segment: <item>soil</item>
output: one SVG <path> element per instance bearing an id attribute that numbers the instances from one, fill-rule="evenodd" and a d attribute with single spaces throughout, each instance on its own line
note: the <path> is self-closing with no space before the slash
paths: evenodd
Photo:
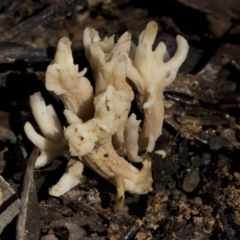
<path id="1" fill-rule="evenodd" d="M 89 0 L 87 5 L 83 0 L 74 1 L 46 0 L 37 1 L 31 0 L 2 0 L 0 6 L 0 173 L 3 178 L 0 187 L 0 218 L 4 212 L 9 216 L 17 209 L 10 208 L 11 204 L 21 204 L 21 211 L 14 213 L 12 219 L 1 218 L 4 225 L 0 239 L 32 239 L 51 240 L 55 239 L 118 240 L 177 239 L 181 240 L 194 239 L 240 239 L 240 166 L 239 162 L 240 140 L 240 13 L 240 4 L 238 0 L 225 1 L 219 0 L 200 1 L 192 0 L 161 1 L 113 0 Z M 66 158 L 58 158 L 49 166 L 33 172 L 33 164 L 37 154 L 22 129 L 26 121 L 30 121 L 35 125 L 29 104 L 29 96 L 35 92 L 40 90 L 47 103 L 53 104 L 60 118 L 64 122 L 62 103 L 44 88 L 45 71 L 53 58 L 58 41 L 62 36 L 71 39 L 74 58 L 80 70 L 87 66 L 89 70 L 85 76 L 91 80 L 93 76 L 84 54 L 82 39 L 85 27 L 90 26 L 96 29 L 102 37 L 114 35 L 118 37 L 126 31 L 131 31 L 135 43 L 148 22 L 153 20 L 157 22 L 159 29 L 155 42 L 164 41 L 170 54 L 173 55 L 176 49 L 175 37 L 179 34 L 188 40 L 190 47 L 188 58 L 182 66 L 176 79 L 165 91 L 165 119 L 162 134 L 158 140 L 152 155 L 153 191 L 145 195 L 136 195 L 126 194 L 125 204 L 120 211 L 114 212 L 112 208 L 115 196 L 115 188 L 87 167 L 84 171 L 84 182 L 59 198 L 51 197 L 48 193 L 48 188 L 58 181 L 65 170 L 67 163 Z M 12 200 L 5 199 L 3 189 L 7 186 L 11 188 Z M 164 158 L 155 151 L 162 150 L 167 153 Z M 140 108 L 138 118 L 142 117 Z M 138 105 L 136 95 L 135 108 Z"/>

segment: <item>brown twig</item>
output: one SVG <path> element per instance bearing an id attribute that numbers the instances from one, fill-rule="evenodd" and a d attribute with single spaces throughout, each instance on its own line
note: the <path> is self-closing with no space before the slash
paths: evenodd
<path id="1" fill-rule="evenodd" d="M 212 192 L 215 203 L 216 203 L 217 211 L 223 225 L 224 231 L 225 229 L 226 237 L 229 240 L 233 240 L 233 238 L 229 228 L 227 220 L 224 214 L 224 212 L 221 205 L 219 198 L 219 191 L 217 185 L 218 184 L 214 181 L 213 180 L 212 188 Z"/>
<path id="2" fill-rule="evenodd" d="M 21 59 L 30 60 L 31 62 L 38 61 L 49 61 L 51 60 L 48 56 L 47 50 L 39 49 L 27 46 L 26 45 L 13 42 L 0 42 L 0 63 L 10 63 L 16 60 L 17 59 Z"/>
<path id="3" fill-rule="evenodd" d="M 134 223 L 134 224 L 125 230 L 121 235 L 119 239 L 120 240 L 129 240 L 133 238 L 136 233 L 139 229 L 142 224 L 142 223 L 139 219 L 135 222 Z"/>
<path id="4" fill-rule="evenodd" d="M 11 41 L 20 43 L 25 41 L 26 39 L 40 33 L 42 27 L 55 19 L 56 19 L 61 16 L 63 16 L 74 10 L 74 9 L 77 4 L 82 6 L 82 8 L 84 8 L 86 4 L 86 0 L 67 0 L 63 2 L 59 2 L 53 5 L 51 5 L 47 7 L 38 14 L 20 23 L 19 24 L 8 31 L 4 33 L 0 36 L 0 41 L 5 42 Z"/>
<path id="5" fill-rule="evenodd" d="M 20 211 L 17 224 L 17 235 L 16 239 L 19 240 L 24 240 L 26 236 L 26 231 L 27 219 L 29 208 L 29 203 L 31 198 L 33 197 L 37 198 L 34 181 L 33 177 L 34 171 L 34 167 L 36 159 L 38 155 L 39 151 L 37 148 L 34 148 L 27 162 L 27 164 L 24 176 L 23 185 L 23 189 L 21 195 L 21 204 Z M 31 221 L 37 220 L 35 219 L 28 219 Z M 34 239 L 29 237 L 28 237 L 27 239 Z M 35 216 L 36 218 L 39 216 Z"/>

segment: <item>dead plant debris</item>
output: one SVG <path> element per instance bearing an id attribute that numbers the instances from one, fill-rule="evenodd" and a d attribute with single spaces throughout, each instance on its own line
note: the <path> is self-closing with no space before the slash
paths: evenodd
<path id="1" fill-rule="evenodd" d="M 220 0 L 210 1 L 183 0 L 173 1 L 97 0 L 67 0 L 43 1 L 23 0 L 0 1 L 0 169 L 0 239 L 38 239 L 45 240 L 66 239 L 71 240 L 84 239 L 88 240 L 119 239 L 124 240 L 135 239 L 139 240 L 154 239 L 200 239 L 240 239 L 240 166 L 239 162 L 240 150 L 240 45 L 239 41 L 240 31 L 239 19 L 240 5 L 238 0 L 224 1 Z M 157 38 L 165 42 L 172 55 L 177 47 L 173 42 L 177 34 L 181 34 L 189 41 L 190 47 L 189 55 L 174 83 L 165 90 L 165 119 L 163 133 L 156 143 L 155 150 L 163 150 L 167 153 L 165 158 L 157 154 L 152 154 L 154 191 L 146 195 L 135 196 L 127 194 L 124 207 L 118 212 L 112 212 L 115 193 L 112 186 L 88 169 L 84 171 L 85 179 L 81 184 L 57 199 L 48 195 L 48 188 L 58 181 L 68 163 L 65 158 L 56 159 L 53 164 L 42 169 L 33 171 L 33 163 L 37 156 L 23 132 L 23 126 L 26 121 L 33 121 L 28 101 L 29 96 L 39 90 L 48 103 L 53 103 L 63 123 L 65 122 L 62 112 L 62 106 L 57 99 L 46 91 L 43 84 L 46 68 L 52 59 L 59 39 L 65 36 L 71 38 L 75 61 L 81 67 L 87 64 L 83 51 L 82 37 L 84 28 L 89 25 L 98 30 L 100 35 L 120 35 L 127 30 L 132 32 L 134 41 L 149 20 L 156 21 L 160 27 Z M 92 72 L 88 69 L 87 76 L 92 79 Z M 142 113 L 140 108 L 137 117 L 142 119 Z M 137 95 L 134 106 L 138 107 Z"/>

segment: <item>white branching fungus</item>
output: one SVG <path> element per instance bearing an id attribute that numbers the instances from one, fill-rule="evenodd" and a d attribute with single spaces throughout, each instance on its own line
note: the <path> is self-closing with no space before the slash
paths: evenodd
<path id="1" fill-rule="evenodd" d="M 129 161 L 134 162 L 142 162 L 143 160 L 143 158 L 142 157 L 138 155 L 139 149 L 138 145 L 139 133 L 139 127 L 141 120 L 137 120 L 135 114 L 132 114 L 128 119 L 124 127 L 124 139 L 123 148 L 126 149 L 126 154 L 128 158 Z"/>
<path id="2" fill-rule="evenodd" d="M 116 91 L 113 86 L 109 85 L 104 93 L 98 95 L 94 100 L 95 112 L 94 118 L 91 119 L 85 123 L 77 122 L 68 126 L 64 133 L 66 138 L 69 142 L 70 152 L 72 156 L 83 156 L 91 151 L 95 148 L 97 148 L 109 141 L 111 141 L 111 136 L 117 132 L 118 128 L 126 122 L 131 102 L 129 98 L 124 91 Z"/>
<path id="3" fill-rule="evenodd" d="M 142 170 L 139 170 L 132 165 L 131 163 L 127 162 L 124 158 L 119 156 L 113 147 L 111 142 L 109 142 L 104 145 L 88 154 L 83 157 L 83 163 L 91 168 L 101 176 L 109 181 L 116 186 L 117 192 L 114 208 L 115 210 L 119 210 L 122 206 L 124 202 L 124 196 L 125 190 L 133 194 L 144 194 L 152 190 L 152 182 L 153 182 L 151 174 L 151 161 L 147 154 L 144 158 Z"/>
<path id="4" fill-rule="evenodd" d="M 32 125 L 28 122 L 24 125 L 24 130 L 27 136 L 40 151 L 40 155 L 37 159 L 35 164 L 35 168 L 40 168 L 45 166 L 49 164 L 57 158 L 57 157 L 67 155 L 68 151 L 68 145 L 66 140 L 63 135 L 63 130 L 62 126 L 54 109 L 52 105 L 46 106 L 45 102 L 40 93 L 41 92 L 35 92 L 30 98 L 30 105 L 35 119 L 38 125 L 43 136 L 42 136 L 35 131 Z"/>
<path id="5" fill-rule="evenodd" d="M 84 166 L 83 165 L 79 160 L 76 160 L 72 158 L 68 163 L 67 168 L 65 172 L 58 182 L 49 189 L 49 193 L 50 195 L 58 197 L 62 195 L 80 183 L 81 183 L 82 174 Z"/>
<path id="6" fill-rule="evenodd" d="M 90 119 L 93 115 L 93 89 L 88 79 L 84 77 L 87 70 L 87 67 L 80 72 L 78 72 L 78 65 L 74 65 L 73 60 L 71 48 L 71 43 L 68 38 L 62 38 L 59 42 L 57 48 L 56 55 L 55 53 L 54 63 L 48 66 L 46 74 L 46 87 L 49 91 L 53 91 L 63 102 L 66 108 L 74 113 L 80 118 L 84 121 Z"/>
<path id="7" fill-rule="evenodd" d="M 145 194 L 152 190 L 151 160 L 148 153 L 153 151 L 155 142 L 160 135 L 164 116 L 163 109 L 163 91 L 175 78 L 179 68 L 185 59 L 188 51 L 188 44 L 183 37 L 177 36 L 178 47 L 176 53 L 170 60 L 166 61 L 166 47 L 164 43 L 159 43 L 154 52 L 152 48 L 157 32 L 157 26 L 156 22 L 150 22 L 140 36 L 138 46 L 134 48 L 129 31 L 124 33 L 115 44 L 114 36 L 101 40 L 97 31 L 92 28 L 85 28 L 83 39 L 86 56 L 92 68 L 95 81 L 95 96 L 93 96 L 93 90 L 89 82 L 84 76 L 86 69 L 78 73 L 78 66 L 73 64 L 72 52 L 70 48 L 71 42 L 66 38 L 62 38 L 59 42 L 53 64 L 48 67 L 46 75 L 46 88 L 56 94 L 63 102 L 65 107 L 64 114 L 69 125 L 63 130 L 61 125 L 52 107 L 47 106 L 39 93 L 35 93 L 30 99 L 31 107 L 35 118 L 44 137 L 35 132 L 31 124 L 27 122 L 24 128 L 28 137 L 41 151 L 35 167 L 42 167 L 61 155 L 67 155 L 70 160 L 65 173 L 56 185 L 49 189 L 49 193 L 54 196 L 60 196 L 81 182 L 83 164 L 89 167 L 101 176 L 116 186 L 116 196 L 114 210 L 120 209 L 124 202 L 124 195 L 125 191 L 135 194 Z M 140 128 L 141 120 L 137 120 L 136 115 L 133 113 L 129 116 L 132 101 L 134 97 L 133 91 L 126 79 L 128 78 L 133 83 L 139 93 L 144 112 L 143 124 Z M 131 162 L 141 162 L 143 166 L 140 170 L 133 166 Z M 132 45 L 131 55 L 130 49 Z"/>
<path id="8" fill-rule="evenodd" d="M 117 43 L 114 43 L 114 35 L 109 38 L 105 37 L 102 42 L 97 32 L 92 28 L 85 28 L 83 38 L 86 56 L 89 61 L 94 74 L 95 82 L 95 95 L 104 92 L 107 88 L 108 84 L 114 86 L 116 90 L 125 90 L 129 92 L 130 96 L 134 95 L 130 87 L 126 82 L 126 77 L 127 59 L 125 55 L 129 53 L 131 45 L 131 35 L 129 32 L 125 32 L 119 39 Z"/>
<path id="9" fill-rule="evenodd" d="M 182 36 L 177 36 L 177 44 L 178 46 L 175 54 L 171 59 L 164 63 L 164 57 L 166 53 L 166 45 L 161 41 L 153 52 L 152 47 L 156 37 L 158 28 L 157 24 L 154 22 L 149 22 L 146 27 L 146 28 L 141 34 L 139 38 L 139 44 L 135 49 L 135 53 L 133 59 L 128 56 L 128 65 L 127 76 L 135 85 L 140 95 L 140 97 L 144 111 L 144 119 L 142 128 L 139 139 L 139 144 L 140 150 L 144 150 L 153 151 L 156 139 L 161 135 L 162 126 L 164 117 L 163 94 L 163 90 L 175 80 L 179 68 L 185 60 L 187 55 L 189 46 L 186 40 Z"/>

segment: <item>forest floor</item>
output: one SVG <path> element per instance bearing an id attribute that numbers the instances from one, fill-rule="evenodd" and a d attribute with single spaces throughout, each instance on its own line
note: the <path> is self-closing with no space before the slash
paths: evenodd
<path id="1" fill-rule="evenodd" d="M 32 0 L 2 0 L 0 4 L 0 172 L 0 230 L 0 240 L 19 239 L 20 233 L 24 233 L 24 239 L 43 240 L 65 239 L 72 240 L 83 239 L 87 240 L 172 239 L 186 240 L 191 239 L 240 239 L 240 49 L 240 2 L 236 0 L 227 1 L 213 0 L 140 1 L 136 0 L 89 0 L 87 6 L 84 1 Z M 89 65 L 84 54 L 82 38 L 85 27 L 90 26 L 97 30 L 101 37 L 113 35 L 117 38 L 126 31 L 130 31 L 136 44 L 139 35 L 148 22 L 154 20 L 160 28 L 155 42 L 164 41 L 171 56 L 176 50 L 176 35 L 181 35 L 188 40 L 190 50 L 186 61 L 182 66 L 176 79 L 165 91 L 165 119 L 162 134 L 156 143 L 155 150 L 163 150 L 167 153 L 165 159 L 156 153 L 152 153 L 153 191 L 145 195 L 136 195 L 126 194 L 124 207 L 116 213 L 112 208 L 115 196 L 115 188 L 88 168 L 84 169 L 84 181 L 64 195 L 58 198 L 52 197 L 48 194 L 48 188 L 58 181 L 65 170 L 67 163 L 65 158 L 56 159 L 51 165 L 33 172 L 31 162 L 36 156 L 35 151 L 30 157 L 33 147 L 24 134 L 23 127 L 26 121 L 34 122 L 29 103 L 29 96 L 39 90 L 47 102 L 53 104 L 62 119 L 63 105 L 44 88 L 45 71 L 53 58 L 58 41 L 62 37 L 67 37 L 71 40 L 74 59 L 80 70 Z M 86 77 L 93 79 L 92 73 L 88 70 Z M 22 209 L 17 216 L 20 203 Z"/>

